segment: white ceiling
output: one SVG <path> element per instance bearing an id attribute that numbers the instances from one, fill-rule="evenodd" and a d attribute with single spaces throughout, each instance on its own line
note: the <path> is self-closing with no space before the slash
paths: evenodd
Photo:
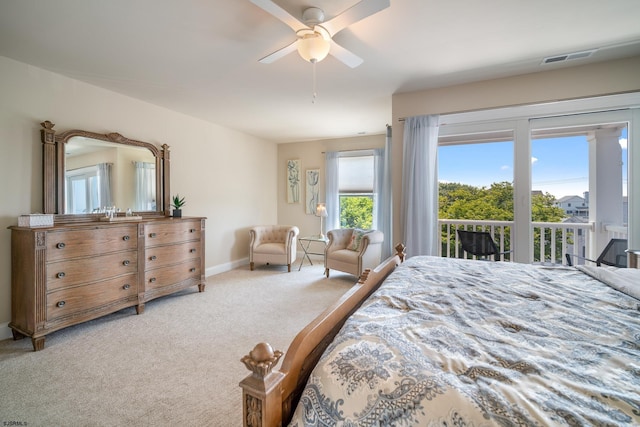
<path id="1" fill-rule="evenodd" d="M 258 59 L 294 41 L 292 29 L 247 0 L 0 0 L 0 56 L 5 56 L 202 119 L 277 142 L 287 142 L 382 133 L 391 119 L 391 94 L 577 65 L 640 54 L 640 0 L 391 0 L 390 7 L 351 26 L 334 36 L 337 42 L 365 60 L 357 69 L 349 68 L 331 56 L 317 64 L 318 99 L 312 104 L 312 65 L 301 59 L 295 52 L 271 64 L 258 64 Z M 306 6 L 322 7 L 328 19 L 355 4 L 358 0 L 275 0 L 279 5 L 298 18 Z M 591 58 L 541 66 L 544 57 L 598 48 Z"/>

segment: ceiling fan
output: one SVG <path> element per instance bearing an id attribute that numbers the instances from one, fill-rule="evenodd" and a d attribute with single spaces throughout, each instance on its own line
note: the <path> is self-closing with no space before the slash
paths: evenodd
<path id="1" fill-rule="evenodd" d="M 311 63 L 315 63 L 320 61 L 330 54 L 351 68 L 355 68 L 363 62 L 361 58 L 336 43 L 332 38 L 336 34 L 345 28 L 390 6 L 390 0 L 362 0 L 340 14 L 325 22 L 324 11 L 316 7 L 311 7 L 304 10 L 301 21 L 270 0 L 249 0 L 253 3 L 280 20 L 293 29 L 297 37 L 296 41 L 260 59 L 260 63 L 271 63 L 297 49 L 301 57 Z"/>

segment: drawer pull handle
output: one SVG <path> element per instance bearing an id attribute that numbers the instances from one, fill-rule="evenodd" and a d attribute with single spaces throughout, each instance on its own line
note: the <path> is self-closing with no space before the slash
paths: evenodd
<path id="1" fill-rule="evenodd" d="M 195 272 L 196 270 L 196 268 L 192 268 L 191 267 L 190 272 Z"/>
<path id="2" fill-rule="evenodd" d="M 156 237 L 156 233 L 151 233 L 150 232 L 149 237 L 152 238 Z"/>
<path id="3" fill-rule="evenodd" d="M 124 266 L 128 266 L 130 263 L 130 261 L 128 260 L 124 260 L 123 263 Z"/>
<path id="4" fill-rule="evenodd" d="M 155 283 L 156 279 L 157 278 L 153 277 L 149 279 L 149 282 L 153 283 L 154 281 Z"/>
<path id="5" fill-rule="evenodd" d="M 158 258 L 154 255 L 153 255 L 149 258 L 151 261 L 154 261 Z"/>
<path id="6" fill-rule="evenodd" d="M 59 301 L 56 305 L 57 307 L 61 308 L 65 306 L 66 302 L 63 300 L 61 301 Z"/>
<path id="7" fill-rule="evenodd" d="M 189 230 L 191 234 L 192 233 L 197 232 L 195 231 L 197 230 L 193 228 Z"/>
<path id="8" fill-rule="evenodd" d="M 130 238 L 130 236 L 126 235 L 124 237 L 123 235 L 123 240 L 126 241 L 128 241 Z"/>
<path id="9" fill-rule="evenodd" d="M 191 250 L 190 248 L 190 253 L 195 253 L 196 251 L 195 247 L 194 249 L 193 247 Z"/>
<path id="10" fill-rule="evenodd" d="M 129 284 L 125 284 L 124 286 L 123 284 L 123 289 L 126 290 L 130 289 L 130 285 Z"/>
<path id="11" fill-rule="evenodd" d="M 59 278 L 64 278 L 66 274 L 64 272 L 60 272 L 58 273 L 57 273 L 56 277 Z"/>
<path id="12" fill-rule="evenodd" d="M 59 243 L 55 246 L 59 249 L 62 249 L 66 247 L 64 246 L 66 246 L 64 242 L 61 242 Z"/>

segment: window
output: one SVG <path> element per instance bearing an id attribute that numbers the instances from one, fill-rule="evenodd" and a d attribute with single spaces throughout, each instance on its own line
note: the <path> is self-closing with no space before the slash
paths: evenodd
<path id="1" fill-rule="evenodd" d="M 639 186 L 634 188 L 629 178 L 638 159 L 630 154 L 627 158 L 627 144 L 633 145 L 633 119 L 640 119 L 640 111 L 635 109 L 616 109 L 591 113 L 571 114 L 566 105 L 525 109 L 514 109 L 513 114 L 503 114 L 508 110 L 455 115 L 442 117 L 439 132 L 439 180 L 443 181 L 464 182 L 465 171 L 450 178 L 443 167 L 446 154 L 441 150 L 447 145 L 489 145 L 475 142 L 506 141 L 510 139 L 496 138 L 510 130 L 513 150 L 513 191 L 514 199 L 512 221 L 474 219 L 456 220 L 452 212 L 438 222 L 442 225 L 465 227 L 480 225 L 495 228 L 504 227 L 509 229 L 509 242 L 505 241 L 505 249 L 513 250 L 513 261 L 562 263 L 566 253 L 571 252 L 596 258 L 611 237 L 626 237 L 634 217 L 634 196 L 638 194 Z M 454 161 L 459 163 L 468 160 L 471 152 L 454 156 Z M 483 169 L 475 171 L 478 186 L 487 174 Z M 450 256 L 453 250 L 447 246 L 443 246 L 443 255 Z M 584 236 L 584 244 L 574 241 L 573 236 Z M 443 234 L 443 245 L 449 241 L 448 235 Z M 572 102 L 571 108 L 579 105 Z"/>
<path id="2" fill-rule="evenodd" d="M 340 228 L 354 228 L 369 229 L 373 228 L 373 206 L 374 184 L 374 155 L 368 151 L 341 155 L 338 160 L 339 217 Z"/>
<path id="3" fill-rule="evenodd" d="M 439 138 L 438 159 L 439 201 L 439 218 L 441 225 L 441 253 L 456 257 L 457 241 L 456 229 L 472 229 L 478 231 L 488 231 L 503 251 L 510 249 L 510 230 L 508 226 L 496 227 L 496 221 L 514 221 L 513 186 L 513 144 L 510 131 L 500 135 L 496 133 L 488 134 L 464 135 Z M 474 226 L 460 225 L 460 220 L 469 220 Z"/>
<path id="4" fill-rule="evenodd" d="M 559 200 L 566 200 L 563 218 L 540 218 L 536 220 L 547 222 L 562 222 L 567 224 L 561 228 L 549 225 L 543 230 L 535 229 L 534 260 L 562 260 L 564 253 L 593 257 L 586 249 L 591 246 L 592 253 L 599 253 L 599 248 L 612 237 L 602 230 L 612 226 L 622 231 L 627 225 L 627 208 L 625 204 L 627 192 L 627 146 L 627 122 L 607 122 L 604 115 L 594 116 L 592 122 L 584 120 L 577 126 L 571 122 L 573 116 L 566 116 L 561 119 L 540 121 L 540 125 L 531 132 L 532 172 L 532 187 Z M 589 234 L 581 234 L 579 226 L 586 227 L 589 221 L 596 223 L 597 216 L 607 218 L 606 223 Z M 544 239 L 545 253 L 539 251 L 538 238 Z M 599 202 L 590 206 L 591 193 L 596 195 Z M 599 240 L 596 245 L 590 245 L 589 238 Z M 586 118 L 574 116 L 575 121 Z M 576 224 L 576 228 L 570 228 L 569 224 Z M 546 122 L 552 126 L 545 127 Z"/>
<path id="5" fill-rule="evenodd" d="M 67 173 L 66 181 L 67 205 L 64 212 L 75 214 L 91 213 L 96 209 L 100 208 L 98 172 L 95 165 L 90 167 L 76 169 Z"/>

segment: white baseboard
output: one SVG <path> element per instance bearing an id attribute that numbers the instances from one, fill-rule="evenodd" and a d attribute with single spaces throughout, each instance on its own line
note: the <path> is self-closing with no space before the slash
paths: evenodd
<path id="1" fill-rule="evenodd" d="M 205 273 L 205 277 L 207 277 L 229 271 L 239 267 L 243 265 L 249 265 L 249 257 L 242 259 L 218 265 L 212 267 L 206 268 Z"/>
<path id="2" fill-rule="evenodd" d="M 4 340 L 6 339 L 13 338 L 13 335 L 11 330 L 8 326 L 9 322 L 5 322 L 7 323 L 0 324 L 0 340 Z"/>
<path id="3" fill-rule="evenodd" d="M 217 265 L 212 267 L 206 268 L 205 273 L 205 277 L 208 277 L 217 274 L 223 273 L 245 265 L 248 266 L 249 262 L 249 258 L 247 257 L 242 259 L 223 264 Z M 310 255 L 315 264 L 318 263 L 322 264 L 325 258 L 321 255 Z M 297 268 L 300 264 L 301 260 L 301 255 L 299 255 L 292 266 L 292 271 L 294 264 Z M 306 259 L 304 265 L 309 265 Z"/>

